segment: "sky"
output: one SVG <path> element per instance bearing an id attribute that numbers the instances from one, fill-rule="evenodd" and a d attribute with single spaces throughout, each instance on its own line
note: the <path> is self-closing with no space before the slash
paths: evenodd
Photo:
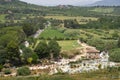
<path id="1" fill-rule="evenodd" d="M 20 0 L 22 1 L 34 4 L 46 6 L 50 6 L 61 5 L 59 4 L 64 5 L 82 5 L 91 4 L 97 1 L 102 1 L 100 0 Z"/>

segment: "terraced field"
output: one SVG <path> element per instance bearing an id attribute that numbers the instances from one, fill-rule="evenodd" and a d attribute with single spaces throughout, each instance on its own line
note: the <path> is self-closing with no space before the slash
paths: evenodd
<path id="1" fill-rule="evenodd" d="M 90 11 L 92 11 L 102 13 L 112 13 L 114 10 L 114 8 L 96 8 Z"/>
<path id="2" fill-rule="evenodd" d="M 88 17 L 78 16 L 74 17 L 70 16 L 45 16 L 45 18 L 49 19 L 53 18 L 52 19 L 64 20 L 68 20 L 71 19 L 72 20 L 76 19 L 79 23 L 80 24 L 85 24 L 90 20 L 91 21 L 95 21 L 99 18 L 92 17 Z"/>

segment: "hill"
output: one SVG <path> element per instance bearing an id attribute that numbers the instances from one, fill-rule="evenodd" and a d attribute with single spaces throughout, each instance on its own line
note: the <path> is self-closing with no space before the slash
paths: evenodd
<path id="1" fill-rule="evenodd" d="M 92 4 L 89 5 L 91 6 L 120 6 L 120 0 L 101 0 L 103 1 L 98 1 Z"/>
<path id="2" fill-rule="evenodd" d="M 27 3 L 25 2 L 23 2 L 19 0 L 0 0 L 0 13 L 5 14 L 6 14 L 8 10 L 12 12 L 13 13 L 24 13 L 29 14 L 27 13 L 32 13 L 35 12 L 33 13 L 37 12 L 41 13 L 43 9 L 47 8 L 45 7 L 36 5 Z"/>
<path id="3" fill-rule="evenodd" d="M 11 5 L 15 4 L 13 5 L 17 4 L 15 5 L 20 4 L 25 4 L 23 5 L 27 4 L 27 3 L 19 1 L 20 0 L 0 0 L 0 5 L 4 5 L 13 4 Z"/>

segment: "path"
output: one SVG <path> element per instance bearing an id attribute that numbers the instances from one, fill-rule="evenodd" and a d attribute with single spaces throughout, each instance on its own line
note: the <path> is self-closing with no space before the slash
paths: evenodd
<path id="1" fill-rule="evenodd" d="M 76 55 L 74 58 L 76 61 L 82 58 L 82 57 L 86 57 L 87 53 L 87 48 L 97 49 L 95 47 L 91 46 L 88 45 L 88 44 L 80 42 L 81 41 L 77 40 L 77 43 L 81 45 L 82 47 L 80 51 L 82 54 Z"/>
<path id="2" fill-rule="evenodd" d="M 40 34 L 45 30 L 43 29 L 39 29 L 33 36 L 34 38 L 38 38 Z M 46 29 L 48 26 L 51 26 L 51 22 L 47 21 L 48 24 L 46 25 L 45 26 Z"/>
<path id="3" fill-rule="evenodd" d="M 40 34 L 45 30 L 43 29 L 39 29 L 33 36 L 34 38 L 38 38 Z"/>

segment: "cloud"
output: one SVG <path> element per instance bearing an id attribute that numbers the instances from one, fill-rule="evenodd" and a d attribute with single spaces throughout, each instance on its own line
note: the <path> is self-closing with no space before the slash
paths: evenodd
<path id="1" fill-rule="evenodd" d="M 34 4 L 43 5 L 48 5 L 46 6 L 50 5 L 49 6 L 62 4 L 65 5 L 79 5 L 77 4 L 82 5 L 89 4 L 93 3 L 97 1 L 101 1 L 99 0 L 20 0 L 23 1 Z"/>

